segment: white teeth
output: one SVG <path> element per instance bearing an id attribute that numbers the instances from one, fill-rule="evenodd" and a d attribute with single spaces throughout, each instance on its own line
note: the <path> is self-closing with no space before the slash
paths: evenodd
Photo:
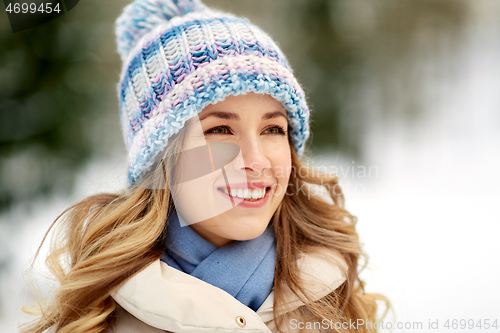
<path id="1" fill-rule="evenodd" d="M 237 197 L 243 199 L 259 199 L 264 197 L 266 193 L 266 192 L 265 188 L 259 189 L 249 190 L 251 189 L 232 189 L 228 192 L 227 188 L 221 188 L 224 193 L 233 197 Z"/>

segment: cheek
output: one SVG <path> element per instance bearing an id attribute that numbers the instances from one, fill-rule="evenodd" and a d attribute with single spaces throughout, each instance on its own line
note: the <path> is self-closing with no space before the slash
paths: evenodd
<path id="1" fill-rule="evenodd" d="M 272 163 L 274 171 L 274 177 L 276 177 L 280 185 L 285 186 L 288 182 L 292 168 L 291 163 L 291 157 L 290 148 L 287 146 L 275 151 L 272 158 Z"/>
<path id="2" fill-rule="evenodd" d="M 200 222 L 221 214 L 233 208 L 231 202 L 223 198 L 216 192 L 215 185 L 216 181 L 222 179 L 222 174 L 219 170 L 207 175 L 172 186 L 171 190 L 172 196 L 176 210 L 181 214 L 185 221 L 189 225 Z"/>

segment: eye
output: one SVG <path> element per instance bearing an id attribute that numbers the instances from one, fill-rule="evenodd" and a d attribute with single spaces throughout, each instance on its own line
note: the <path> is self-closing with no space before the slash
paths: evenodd
<path id="1" fill-rule="evenodd" d="M 214 127 L 204 132 L 205 135 L 212 134 L 221 135 L 230 134 L 232 133 L 230 128 L 227 126 L 216 126 L 218 127 Z"/>
<path id="2" fill-rule="evenodd" d="M 277 126 L 270 127 L 264 130 L 263 132 L 264 134 L 279 135 L 285 135 L 286 133 L 286 132 L 282 126 L 276 125 Z"/>

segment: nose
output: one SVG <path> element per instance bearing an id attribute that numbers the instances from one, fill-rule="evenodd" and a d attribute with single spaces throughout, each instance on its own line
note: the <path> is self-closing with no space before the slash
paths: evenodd
<path id="1" fill-rule="evenodd" d="M 269 152 L 268 147 L 264 147 L 263 143 L 258 140 L 258 138 L 251 137 L 240 141 L 238 144 L 240 147 L 244 165 L 238 166 L 239 170 L 243 170 L 249 175 L 255 176 L 257 177 L 264 173 L 267 168 L 268 170 L 271 166 L 271 162 L 268 156 Z"/>

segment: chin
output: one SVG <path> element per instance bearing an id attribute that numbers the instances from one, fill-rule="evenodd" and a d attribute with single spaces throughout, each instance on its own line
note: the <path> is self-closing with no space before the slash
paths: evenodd
<path id="1" fill-rule="evenodd" d="M 263 234 L 269 224 L 270 219 L 264 221 L 262 220 L 256 220 L 254 217 L 249 219 L 244 219 L 247 221 L 242 221 L 231 225 L 231 227 L 225 230 L 230 231 L 224 237 L 228 239 L 239 241 L 243 241 L 257 238 L 258 237 Z"/>

